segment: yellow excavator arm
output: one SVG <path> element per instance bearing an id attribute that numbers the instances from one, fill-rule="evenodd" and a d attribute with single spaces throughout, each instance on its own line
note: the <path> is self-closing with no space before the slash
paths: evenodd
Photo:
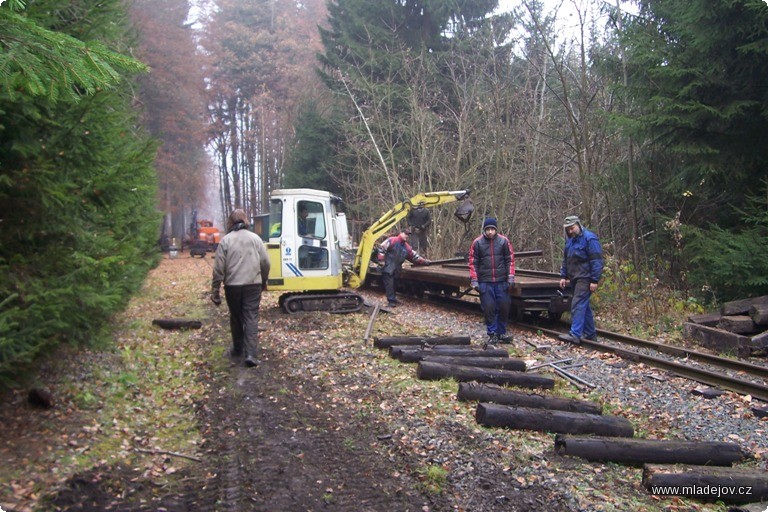
<path id="1" fill-rule="evenodd" d="M 348 271 L 345 277 L 345 284 L 352 288 L 357 288 L 364 284 L 375 242 L 384 234 L 390 230 L 409 213 L 409 211 L 421 204 L 425 207 L 429 208 L 468 198 L 468 191 L 464 190 L 448 191 L 421 193 L 407 200 L 400 202 L 384 214 L 363 233 L 352 266 Z"/>

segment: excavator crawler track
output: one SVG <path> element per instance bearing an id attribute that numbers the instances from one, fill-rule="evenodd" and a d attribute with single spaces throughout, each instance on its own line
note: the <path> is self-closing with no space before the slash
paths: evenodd
<path id="1" fill-rule="evenodd" d="M 353 292 L 330 292 L 328 293 L 291 293 L 282 295 L 279 300 L 279 304 L 286 313 L 292 314 L 304 311 L 325 311 L 333 313 L 351 313 L 360 311 L 364 303 L 363 297 Z"/>

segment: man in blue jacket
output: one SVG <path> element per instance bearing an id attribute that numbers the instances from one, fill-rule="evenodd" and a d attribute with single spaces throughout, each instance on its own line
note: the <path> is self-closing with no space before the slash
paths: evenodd
<path id="1" fill-rule="evenodd" d="M 495 218 L 489 217 L 484 220 L 482 234 L 473 241 L 469 253 L 470 284 L 480 295 L 480 302 L 485 321 L 489 344 L 502 343 L 510 343 L 513 338 L 506 333 L 506 325 L 510 311 L 511 301 L 509 294 L 509 287 L 514 285 L 515 273 L 514 251 L 512 245 L 507 237 L 498 233 L 497 222 Z"/>
<path id="2" fill-rule="evenodd" d="M 597 289 L 603 268 L 602 248 L 598 237 L 592 232 L 583 227 L 578 216 L 573 215 L 565 218 L 564 225 L 566 240 L 560 274 L 560 287 L 564 288 L 569 285 L 573 288 L 573 295 L 571 305 L 571 324 L 570 333 L 558 336 L 561 340 L 579 344 L 582 338 L 595 341 L 597 337 L 593 314 L 590 304 L 591 296 Z"/>

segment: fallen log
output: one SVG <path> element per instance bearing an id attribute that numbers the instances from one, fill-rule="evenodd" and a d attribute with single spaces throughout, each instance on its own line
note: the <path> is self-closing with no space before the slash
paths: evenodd
<path id="1" fill-rule="evenodd" d="M 394 346 L 413 346 L 436 345 L 470 345 L 472 339 L 468 336 L 444 336 L 436 337 L 414 336 L 391 336 L 387 337 L 374 337 L 374 346 L 377 348 L 388 348 Z"/>
<path id="2" fill-rule="evenodd" d="M 433 355 L 429 355 L 420 360 L 421 361 L 464 366 L 502 369 L 522 372 L 526 370 L 526 364 L 524 360 L 515 358 L 505 357 L 467 357 L 455 356 Z"/>
<path id="3" fill-rule="evenodd" d="M 611 437 L 631 437 L 635 434 L 632 424 L 626 419 L 621 417 L 598 415 L 575 412 L 541 409 L 535 409 L 488 403 L 479 403 L 476 412 L 476 422 L 485 426 L 566 434 L 588 434 Z"/>
<path id="4" fill-rule="evenodd" d="M 171 330 L 200 329 L 202 326 L 202 322 L 198 320 L 193 320 L 178 318 L 164 318 L 162 319 L 153 319 L 152 324 L 167 330 Z"/>
<path id="5" fill-rule="evenodd" d="M 417 377 L 422 380 L 436 380 L 452 378 L 460 382 L 473 381 L 530 388 L 554 389 L 554 382 L 552 378 L 528 374 L 521 372 L 445 364 L 420 361 L 417 368 Z"/>
<path id="6" fill-rule="evenodd" d="M 740 334 L 754 333 L 758 331 L 757 327 L 750 316 L 744 315 L 737 315 L 733 316 L 722 316 L 717 325 L 717 328 L 725 330 L 733 333 Z"/>
<path id="7" fill-rule="evenodd" d="M 758 305 L 756 304 L 751 306 L 749 311 L 749 315 L 755 324 L 762 326 L 768 326 L 768 305 Z"/>
<path id="8" fill-rule="evenodd" d="M 490 402 L 505 405 L 538 409 L 544 409 L 559 410 L 592 414 L 602 414 L 602 405 L 593 402 L 527 393 L 513 390 L 494 385 L 460 382 L 456 398 L 461 401 L 467 401 Z"/>
<path id="9" fill-rule="evenodd" d="M 679 440 L 660 440 L 601 437 L 572 437 L 558 434 L 555 438 L 555 450 L 558 454 L 583 458 L 589 461 L 614 462 L 640 466 L 647 463 L 666 464 L 682 464 L 720 466 L 730 466 L 745 459 L 747 455 L 738 444 L 726 442 L 703 442 Z"/>
<path id="10" fill-rule="evenodd" d="M 753 468 L 746 469 L 702 466 L 671 466 L 647 464 L 643 468 L 642 484 L 652 495 L 687 496 L 703 501 L 722 501 L 726 503 L 749 503 L 768 499 L 768 472 Z"/>
<path id="11" fill-rule="evenodd" d="M 479 348 L 444 346 L 438 346 L 426 348 L 417 348 L 402 346 L 395 346 L 389 348 L 390 357 L 405 362 L 417 362 L 430 355 L 436 355 L 466 357 L 492 357 L 509 358 L 509 352 L 505 349 L 493 349 L 489 348 L 484 350 Z"/>

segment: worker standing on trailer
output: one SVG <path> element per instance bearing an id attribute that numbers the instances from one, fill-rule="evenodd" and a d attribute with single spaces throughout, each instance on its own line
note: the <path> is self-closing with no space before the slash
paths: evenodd
<path id="1" fill-rule="evenodd" d="M 512 341 L 512 337 L 506 333 L 506 324 L 509 314 L 511 303 L 509 288 L 515 284 L 515 272 L 514 251 L 511 243 L 508 238 L 498 232 L 497 222 L 495 218 L 489 217 L 483 221 L 482 234 L 472 242 L 469 253 L 469 266 L 471 287 L 480 293 L 480 301 L 484 316 L 489 344 L 508 343 Z"/>
<path id="2" fill-rule="evenodd" d="M 406 221 L 413 234 L 413 241 L 412 245 L 413 249 L 423 256 L 427 258 L 428 244 L 428 231 L 432 221 L 431 212 L 425 207 L 425 203 L 421 200 L 414 209 L 410 210 L 407 216 Z"/>
<path id="3" fill-rule="evenodd" d="M 579 344 L 582 338 L 595 341 L 597 337 L 593 313 L 590 306 L 591 294 L 596 291 L 602 274 L 603 266 L 602 248 L 597 235 L 583 227 L 578 216 L 573 215 L 565 218 L 564 227 L 566 240 L 560 274 L 560 288 L 570 286 L 573 290 L 571 305 L 571 322 L 570 333 L 558 336 L 561 340 Z"/>
<path id="4" fill-rule="evenodd" d="M 415 265 L 429 265 L 430 261 L 420 255 L 412 249 L 408 242 L 411 230 L 406 228 L 397 235 L 387 238 L 379 247 L 378 261 L 383 264 L 382 273 L 382 279 L 389 307 L 396 307 L 398 303 L 396 296 L 396 284 L 403 264 L 406 259 Z"/>
<path id="5" fill-rule="evenodd" d="M 217 306 L 221 305 L 220 286 L 223 281 L 226 300 L 230 314 L 230 326 L 233 344 L 230 354 L 233 358 L 245 357 L 244 364 L 248 367 L 258 366 L 257 354 L 259 309 L 262 291 L 266 286 L 270 270 L 270 260 L 264 243 L 258 235 L 248 230 L 247 218 L 243 209 L 236 209 L 230 214 L 227 224 L 228 233 L 220 242 L 216 252 L 212 278 L 211 300 Z"/>

